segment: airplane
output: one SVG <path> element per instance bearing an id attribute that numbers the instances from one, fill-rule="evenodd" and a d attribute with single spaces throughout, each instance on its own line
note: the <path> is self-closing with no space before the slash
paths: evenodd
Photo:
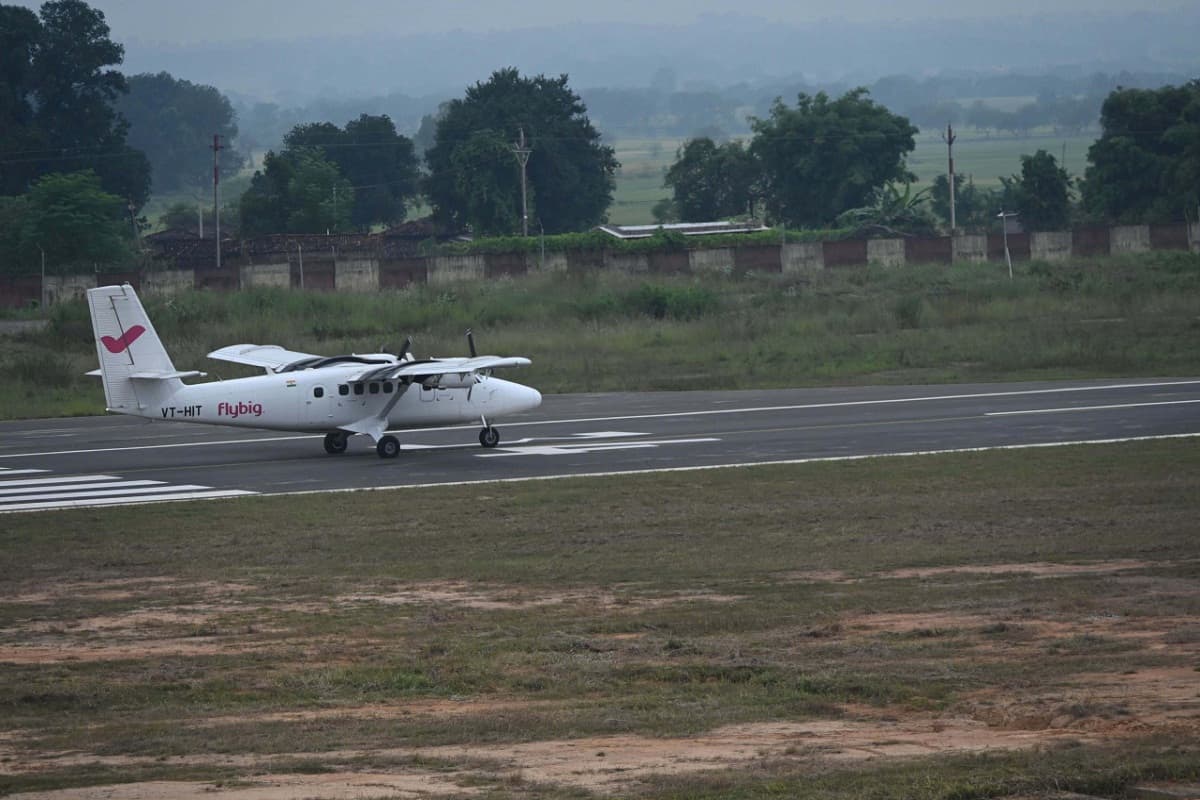
<path id="1" fill-rule="evenodd" d="M 155 420 L 303 432 L 325 433 L 324 448 L 331 456 L 346 452 L 350 435 L 361 434 L 371 437 L 381 459 L 397 458 L 401 449 L 398 438 L 386 431 L 481 421 L 480 445 L 493 449 L 501 439 L 491 420 L 539 407 L 542 397 L 534 388 L 492 377 L 492 369 L 530 365 L 528 357 L 477 356 L 472 332 L 467 332 L 471 357 L 416 359 L 409 352 L 412 340 L 406 340 L 399 354 L 377 353 L 327 356 L 291 351 L 276 345 L 236 344 L 207 353 L 209 358 L 264 368 L 265 374 L 220 381 L 185 384 L 183 378 L 204 377 L 206 372 L 176 370 L 133 287 L 126 284 L 98 287 L 87 292 L 100 368 L 87 374 L 102 377 L 107 411 Z"/>

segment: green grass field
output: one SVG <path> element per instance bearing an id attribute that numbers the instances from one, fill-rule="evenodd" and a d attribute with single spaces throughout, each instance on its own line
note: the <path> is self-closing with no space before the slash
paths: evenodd
<path id="1" fill-rule="evenodd" d="M 417 355 L 462 355 L 464 330 L 474 328 L 481 347 L 491 352 L 528 355 L 534 362 L 519 378 L 548 392 L 763 388 L 811 385 L 929 383 L 1147 375 L 1197 375 L 1200 370 L 1200 256 L 1165 252 L 1057 263 L 1018 263 L 1013 281 L 999 263 L 835 269 L 813 273 L 680 276 L 642 276 L 614 273 L 555 274 L 451 286 L 418 285 L 406 290 L 367 295 L 256 289 L 236 293 L 190 292 L 166 299 L 147 298 L 148 311 L 179 368 L 208 370 L 225 378 L 241 375 L 236 366 L 206 361 L 204 353 L 234 342 L 276 343 L 315 353 L 376 352 L 413 336 Z M 48 328 L 9 336 L 0 357 L 0 416 L 12 418 L 102 413 L 104 403 L 98 381 L 83 374 L 97 365 L 86 305 L 78 301 L 55 307 Z"/>
<path id="2" fill-rule="evenodd" d="M 199 798 L 244 790 L 254 797 L 340 797 L 347 781 L 369 796 L 393 796 L 393 788 L 488 798 L 1045 797 L 1071 791 L 1116 798 L 1141 781 L 1200 779 L 1196 689 L 1200 664 L 1200 572 L 1194 529 L 1200 509 L 1200 452 L 1191 440 L 476 487 L 10 515 L 0 535 L 0 794 L 158 781 L 116 796 Z"/>

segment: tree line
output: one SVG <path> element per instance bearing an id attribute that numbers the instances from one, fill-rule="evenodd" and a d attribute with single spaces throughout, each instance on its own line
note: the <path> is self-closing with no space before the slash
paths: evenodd
<path id="1" fill-rule="evenodd" d="M 425 116 L 415 137 L 402 135 L 389 115 L 362 113 L 342 126 L 325 121 L 294 125 L 265 157 L 244 194 L 222 210 L 222 227 L 249 234 L 365 231 L 403 221 L 418 203 L 426 203 L 435 222 L 446 232 L 468 231 L 477 236 L 512 235 L 523 228 L 553 234 L 587 229 L 605 220 L 619 164 L 567 76 L 526 76 L 506 67 Z M 240 136 L 234 106 L 218 90 L 161 74 L 122 76 L 123 48 L 112 40 L 104 16 L 81 0 L 50 0 L 37 11 L 0 4 L 0 263 L 11 272 L 46 256 L 51 263 L 119 262 L 130 257 L 142 220 L 138 215 L 151 191 L 207 193 L 213 154 L 202 145 L 215 132 L 229 145 Z M 659 220 L 701 221 L 747 215 L 791 227 L 927 232 L 946 227 L 950 183 L 942 176 L 929 190 L 917 191 L 905 161 L 914 148 L 917 124 L 859 86 L 838 94 L 799 92 L 793 105 L 776 98 L 762 116 L 749 116 L 746 141 L 701 135 L 685 142 L 663 179 L 672 197 L 654 209 Z M 1019 211 L 1027 228 L 1059 228 L 1083 218 L 1127 222 L 1182 219 L 1200 203 L 1200 80 L 1159 88 L 1119 88 L 1107 94 L 1100 111 L 1101 136 L 1089 150 L 1086 175 L 1073 178 L 1044 150 L 1021 157 L 1021 174 L 1003 177 L 999 190 L 978 189 L 970 177 L 956 176 L 956 220 L 962 229 L 987 229 L 1000 209 Z M 920 81 L 877 81 L 875 88 L 900 99 L 920 96 Z M 235 147 L 219 150 L 220 167 L 228 175 L 244 165 Z M 186 224 L 194 213 L 190 204 L 168 210 L 167 221 Z"/>

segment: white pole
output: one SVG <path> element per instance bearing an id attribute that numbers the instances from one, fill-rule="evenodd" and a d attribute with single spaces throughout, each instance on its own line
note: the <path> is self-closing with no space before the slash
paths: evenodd
<path id="1" fill-rule="evenodd" d="M 40 307 L 44 310 L 46 306 L 46 295 L 45 272 L 45 255 L 44 250 L 39 242 L 37 246 L 38 246 L 41 256 L 41 296 Z"/>

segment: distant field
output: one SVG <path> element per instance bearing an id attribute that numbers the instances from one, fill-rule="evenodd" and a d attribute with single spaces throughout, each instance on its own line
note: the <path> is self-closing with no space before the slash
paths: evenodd
<path id="1" fill-rule="evenodd" d="M 1090 134 L 1079 136 L 1060 136 L 1047 132 L 1017 138 L 1007 134 L 987 136 L 971 129 L 959 131 L 955 149 L 956 173 L 972 176 L 976 185 L 984 187 L 999 186 L 999 177 L 1020 173 L 1020 156 L 1044 149 L 1061 162 L 1072 176 L 1081 176 L 1086 165 L 1086 154 L 1095 137 Z M 671 195 L 662 185 L 662 175 L 675 159 L 677 148 L 686 140 L 679 138 L 659 139 L 622 139 L 613 143 L 622 166 L 618 174 L 614 203 L 609 212 L 610 221 L 616 224 L 649 224 L 654 221 L 651 210 L 656 201 Z M 945 173 L 947 168 L 946 146 L 935 131 L 918 135 L 915 150 L 908 159 L 909 168 L 919 177 L 918 188 L 929 185 L 936 176 Z"/>

